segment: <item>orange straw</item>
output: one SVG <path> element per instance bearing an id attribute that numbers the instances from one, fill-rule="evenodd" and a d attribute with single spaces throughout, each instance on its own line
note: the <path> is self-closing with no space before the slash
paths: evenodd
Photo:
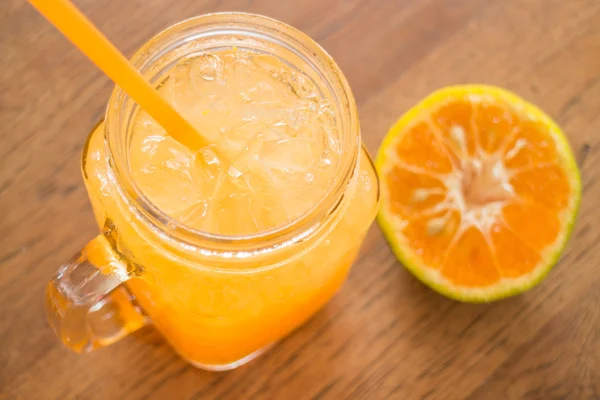
<path id="1" fill-rule="evenodd" d="M 172 106 L 163 99 L 155 89 L 133 66 L 105 36 L 68 0 L 28 0 L 37 10 L 61 32 L 110 78 L 114 82 L 122 88 L 136 103 L 159 123 L 168 133 L 172 138 L 192 150 L 196 150 L 209 144 Z"/>

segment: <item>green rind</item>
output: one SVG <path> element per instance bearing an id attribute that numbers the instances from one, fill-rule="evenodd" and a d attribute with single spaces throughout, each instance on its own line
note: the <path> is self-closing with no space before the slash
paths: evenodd
<path id="1" fill-rule="evenodd" d="M 545 263 L 538 266 L 528 275 L 520 278 L 520 283 L 497 285 L 486 288 L 476 289 L 461 287 L 448 283 L 437 282 L 429 277 L 422 261 L 416 255 L 410 254 L 402 250 L 403 244 L 399 242 L 391 223 L 385 219 L 383 203 L 388 200 L 382 197 L 382 204 L 377 215 L 377 220 L 394 254 L 406 269 L 410 271 L 417 279 L 435 291 L 449 298 L 459 301 L 473 303 L 486 303 L 521 294 L 539 284 L 549 273 L 557 263 L 571 235 L 578 212 L 581 198 L 581 180 L 579 170 L 567 139 L 558 125 L 544 112 L 536 106 L 514 94 L 504 89 L 486 85 L 461 85 L 442 88 L 432 93 L 405 113 L 392 127 L 384 139 L 376 157 L 375 164 L 380 174 L 385 160 L 384 151 L 396 137 L 402 134 L 402 128 L 412 121 L 422 112 L 426 112 L 430 106 L 439 103 L 443 98 L 457 95 L 457 93 L 468 94 L 490 95 L 523 107 L 548 126 L 553 135 L 560 143 L 559 151 L 564 163 L 564 167 L 568 170 L 573 193 L 568 213 L 564 218 L 568 221 L 562 230 L 563 238 L 555 244 L 554 249 Z"/>

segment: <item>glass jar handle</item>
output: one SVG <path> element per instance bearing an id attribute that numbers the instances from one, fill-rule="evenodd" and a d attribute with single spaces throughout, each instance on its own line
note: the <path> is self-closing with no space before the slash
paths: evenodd
<path id="1" fill-rule="evenodd" d="M 48 285 L 46 295 L 46 309 L 50 324 L 66 346 L 72 350 L 82 354 L 115 342 L 146 324 L 147 320 L 127 288 L 122 284 L 138 272 L 115 249 L 111 244 L 110 230 L 91 240 L 71 262 L 62 266 Z"/>

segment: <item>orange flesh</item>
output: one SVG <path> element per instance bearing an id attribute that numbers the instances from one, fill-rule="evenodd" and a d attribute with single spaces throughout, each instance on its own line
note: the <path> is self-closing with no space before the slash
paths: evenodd
<path id="1" fill-rule="evenodd" d="M 383 176 L 388 186 L 388 200 L 391 213 L 398 216 L 403 235 L 409 248 L 428 267 L 439 271 L 442 276 L 453 284 L 468 287 L 486 287 L 499 283 L 502 278 L 518 278 L 531 272 L 542 260 L 545 250 L 555 243 L 562 230 L 560 215 L 569 205 L 572 189 L 566 173 L 561 165 L 555 141 L 546 125 L 533 121 L 501 100 L 454 98 L 431 110 L 402 133 L 393 150 L 397 163 Z"/>

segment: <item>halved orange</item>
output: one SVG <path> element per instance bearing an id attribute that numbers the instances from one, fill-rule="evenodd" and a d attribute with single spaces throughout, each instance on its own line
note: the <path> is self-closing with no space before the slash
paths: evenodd
<path id="1" fill-rule="evenodd" d="M 445 88 L 433 93 L 410 110 L 393 126 L 381 145 L 376 161 L 382 184 L 382 200 L 378 220 L 396 256 L 416 277 L 433 289 L 451 298 L 463 301 L 486 302 L 517 294 L 534 286 L 547 274 L 558 259 L 571 231 L 579 205 L 581 188 L 579 173 L 572 152 L 562 131 L 544 112 L 508 91 L 495 87 L 479 85 L 465 85 Z"/>

